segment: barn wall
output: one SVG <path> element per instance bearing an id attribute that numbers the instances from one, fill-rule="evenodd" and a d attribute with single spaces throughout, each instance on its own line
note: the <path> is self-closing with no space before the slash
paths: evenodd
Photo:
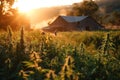
<path id="1" fill-rule="evenodd" d="M 56 19 L 52 24 L 51 22 L 50 27 L 57 27 L 69 25 L 68 24 L 64 19 L 59 16 L 60 17 L 56 18 Z"/>
<path id="2" fill-rule="evenodd" d="M 98 30 L 102 28 L 102 26 L 93 19 L 89 17 L 87 17 L 87 18 L 79 22 L 77 26 L 79 28 L 82 30 Z"/>
<path id="3" fill-rule="evenodd" d="M 102 28 L 102 26 L 98 23 L 96 23 L 98 22 L 93 19 L 94 18 L 88 17 L 83 20 L 79 22 L 68 22 L 65 20 L 60 16 L 57 18 L 56 19 L 53 23 L 52 23 L 48 26 L 52 28 L 51 29 L 57 30 L 60 31 L 58 30 L 62 31 L 66 31 L 79 30 L 77 31 L 82 30 L 98 30 Z"/>
<path id="4" fill-rule="evenodd" d="M 77 22 L 69 22 L 68 27 L 71 31 L 74 30 L 78 29 L 77 28 L 77 24 L 78 26 Z"/>
<path id="5" fill-rule="evenodd" d="M 56 18 L 56 20 L 52 23 L 49 25 L 52 29 L 60 31 L 71 31 L 75 29 L 76 24 L 74 23 L 70 23 L 65 20 L 61 17 L 59 16 L 60 17 Z"/>

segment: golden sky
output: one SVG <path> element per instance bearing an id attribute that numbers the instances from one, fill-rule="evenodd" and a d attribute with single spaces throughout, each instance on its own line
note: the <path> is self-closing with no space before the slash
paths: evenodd
<path id="1" fill-rule="evenodd" d="M 66 5 L 70 5 L 74 3 L 84 1 L 82 0 L 17 0 L 13 6 L 15 8 L 16 7 L 21 11 L 26 12 L 31 10 L 32 9 L 44 7 L 48 7 L 57 6 Z"/>

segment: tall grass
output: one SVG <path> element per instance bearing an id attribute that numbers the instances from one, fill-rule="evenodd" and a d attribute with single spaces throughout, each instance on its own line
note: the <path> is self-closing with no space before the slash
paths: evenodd
<path id="1" fill-rule="evenodd" d="M 49 33 L 42 34 L 44 33 L 37 31 L 26 32 L 22 27 L 20 32 L 12 32 L 10 28 L 8 26 L 8 32 L 0 33 L 0 80 L 119 80 L 120 78 L 119 69 L 120 71 L 120 45 L 119 40 L 120 42 L 120 36 L 119 38 L 120 33 L 119 31 L 115 32 L 109 32 L 111 33 L 105 32 L 70 32 L 60 33 L 59 32 L 57 36 L 50 35 Z"/>

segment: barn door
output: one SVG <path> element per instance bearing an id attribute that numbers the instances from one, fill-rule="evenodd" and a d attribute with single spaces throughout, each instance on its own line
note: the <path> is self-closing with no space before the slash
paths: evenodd
<path id="1" fill-rule="evenodd" d="M 87 26 L 84 28 L 88 31 L 91 29 L 89 28 L 91 27 Z"/>

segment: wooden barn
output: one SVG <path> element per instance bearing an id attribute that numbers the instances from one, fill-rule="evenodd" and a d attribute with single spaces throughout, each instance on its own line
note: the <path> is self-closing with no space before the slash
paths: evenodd
<path id="1" fill-rule="evenodd" d="M 49 24 L 49 29 L 51 29 L 53 31 L 57 30 L 58 31 L 75 31 L 73 30 L 81 31 L 86 30 L 91 31 L 96 30 L 100 30 L 104 27 L 102 26 L 95 20 L 91 17 L 87 16 L 58 16 L 54 21 Z"/>

